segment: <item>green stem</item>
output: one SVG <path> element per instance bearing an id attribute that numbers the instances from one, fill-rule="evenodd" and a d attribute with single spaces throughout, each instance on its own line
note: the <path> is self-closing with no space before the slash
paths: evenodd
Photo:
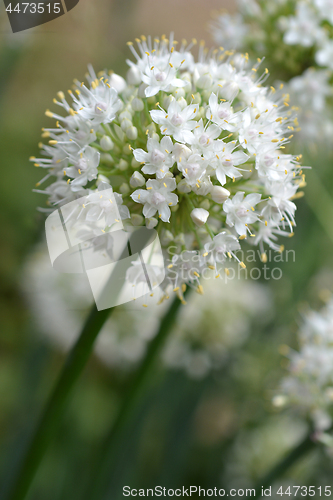
<path id="1" fill-rule="evenodd" d="M 95 305 L 94 305 L 84 325 L 81 333 L 77 341 L 67 359 L 61 373 L 40 420 L 33 435 L 18 472 L 11 490 L 8 497 L 9 500 L 23 500 L 27 494 L 42 459 L 58 427 L 60 420 L 65 408 L 68 397 L 72 389 L 83 370 L 90 356 L 96 338 L 102 327 L 112 312 L 114 308 L 105 310 L 98 312 Z"/>
<path id="2" fill-rule="evenodd" d="M 279 478 L 292 466 L 301 458 L 315 448 L 317 444 L 313 437 L 313 431 L 304 438 L 304 440 L 297 445 L 290 451 L 288 455 L 281 460 L 271 471 L 258 482 L 255 489 L 256 493 L 255 498 L 260 498 L 261 494 L 262 488 L 265 489 L 273 485 L 274 482 Z"/>
<path id="3" fill-rule="evenodd" d="M 126 392 L 118 414 L 113 424 L 109 434 L 104 441 L 100 455 L 99 455 L 91 472 L 91 485 L 87 490 L 86 499 L 94 500 L 103 498 L 107 484 L 108 477 L 113 469 L 117 458 L 117 446 L 130 419 L 131 415 L 144 391 L 147 381 L 152 379 L 151 374 L 157 359 L 166 339 L 172 330 L 176 320 L 177 314 L 182 303 L 176 296 L 170 308 L 162 319 L 158 333 L 150 343 L 145 356 L 140 366 Z"/>
<path id="4" fill-rule="evenodd" d="M 316 172 L 313 169 L 307 176 L 309 184 L 311 183 L 311 189 L 306 191 L 306 200 L 329 239 L 333 242 L 333 226 L 331 222 L 333 219 L 333 202 L 330 194 Z"/>

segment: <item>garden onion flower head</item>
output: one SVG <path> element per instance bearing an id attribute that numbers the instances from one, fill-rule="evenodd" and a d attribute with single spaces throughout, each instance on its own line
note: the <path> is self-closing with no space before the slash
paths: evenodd
<path id="1" fill-rule="evenodd" d="M 60 109 L 59 113 L 47 110 L 45 115 L 56 120 L 54 126 L 43 129 L 40 158 L 30 158 L 35 165 L 47 171 L 35 190 L 48 196 L 49 211 L 84 196 L 88 200 L 69 216 L 76 220 L 81 220 L 96 231 L 96 222 L 112 211 L 111 204 L 100 199 L 99 191 L 112 188 L 124 226 L 145 225 L 158 231 L 165 255 L 167 275 L 163 285 L 166 297 L 170 288 L 182 298 L 188 284 L 201 293 L 200 275 L 209 267 L 218 278 L 225 271 L 228 260 L 235 259 L 243 269 L 246 265 L 237 258 L 237 251 L 245 239 L 259 246 L 264 255 L 266 245 L 278 251 L 282 246 L 276 243 L 277 235 L 293 235 L 296 206 L 292 200 L 303 195 L 297 189 L 304 184 L 304 175 L 299 164 L 300 157 L 285 153 L 284 149 L 292 138 L 297 120 L 287 94 L 283 90 L 263 86 L 269 74 L 267 69 L 260 70 L 260 60 L 253 67 L 248 60 L 248 56 L 221 49 L 208 50 L 200 42 L 198 60 L 192 55 L 191 48 L 197 41 L 178 43 L 171 38 L 152 39 L 143 37 L 127 44 L 135 59 L 128 61 L 129 67 L 126 79 L 107 70 L 96 74 L 90 65 L 86 83 L 76 80 L 68 98 L 60 91 L 53 103 Z M 134 270 L 129 272 L 127 278 L 136 287 L 139 280 Z M 156 275 L 156 264 L 152 255 L 150 272 Z M 115 219 L 110 216 L 110 227 Z M 39 187 L 48 181 L 46 188 Z"/>
<path id="2" fill-rule="evenodd" d="M 288 405 L 295 408 L 312 420 L 315 427 L 318 431 L 325 431 L 332 425 L 333 407 L 333 302 L 332 298 L 320 312 L 310 311 L 305 314 L 298 333 L 299 350 L 295 351 L 283 345 L 280 351 L 289 358 L 288 375 L 282 380 L 279 394 L 274 398 L 273 403 L 277 406 Z"/>
<path id="3" fill-rule="evenodd" d="M 224 11 L 216 17 L 211 27 L 215 42 L 222 45 L 227 49 L 247 50 L 250 58 L 264 57 L 272 72 L 272 81 L 286 81 L 285 91 L 289 93 L 294 106 L 299 107 L 298 114 L 301 131 L 300 137 L 314 145 L 318 141 L 326 142 L 333 137 L 332 112 L 333 43 L 333 0 L 282 0 L 271 2 L 263 0 L 238 0 L 238 13 L 230 15 Z"/>

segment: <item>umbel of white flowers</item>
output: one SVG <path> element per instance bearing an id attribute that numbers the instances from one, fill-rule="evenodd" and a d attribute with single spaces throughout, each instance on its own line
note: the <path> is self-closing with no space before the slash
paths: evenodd
<path id="1" fill-rule="evenodd" d="M 264 0 L 237 0 L 238 10 L 237 14 L 229 14 L 224 11 L 216 17 L 211 26 L 215 43 L 221 44 L 226 48 L 249 51 L 250 59 L 258 54 L 267 58 L 272 67 L 278 69 L 275 80 L 289 80 L 285 90 L 290 93 L 293 104 L 299 106 L 298 117 L 302 131 L 301 138 L 308 144 L 314 145 L 319 142 L 327 144 L 333 138 L 332 108 L 333 44 L 333 0 L 277 0 L 271 3 Z"/>
<path id="2" fill-rule="evenodd" d="M 281 383 L 279 394 L 274 398 L 273 403 L 277 406 L 287 405 L 295 408 L 313 421 L 315 427 L 318 432 L 324 431 L 332 427 L 333 391 L 333 298 L 320 312 L 310 311 L 305 314 L 298 333 L 299 347 L 298 352 L 282 345 L 282 351 L 289 359 L 288 375 L 284 377 Z M 332 438 L 329 446 L 333 446 Z"/>
<path id="3" fill-rule="evenodd" d="M 171 38 L 152 39 L 143 36 L 136 40 L 137 48 L 128 43 L 135 60 L 130 60 L 126 79 L 111 72 L 103 71 L 97 74 L 89 67 L 88 84 L 75 80 L 73 90 L 69 90 L 70 104 L 61 91 L 53 103 L 60 108 L 60 114 L 47 110 L 45 115 L 57 121 L 53 127 L 43 129 L 40 158 L 30 158 L 34 165 L 47 171 L 38 186 L 48 181 L 46 188 L 35 190 L 48 196 L 48 211 L 100 189 L 113 188 L 121 217 L 125 224 L 144 225 L 158 230 L 167 262 L 167 276 L 163 286 L 166 296 L 171 287 L 183 301 L 183 293 L 188 284 L 201 293 L 200 274 L 209 267 L 218 278 L 222 271 L 227 273 L 226 260 L 235 259 L 243 267 L 235 252 L 241 248 L 240 241 L 246 239 L 260 248 L 264 262 L 266 258 L 264 244 L 279 252 L 284 248 L 277 242 L 278 236 L 293 236 L 295 205 L 292 200 L 304 194 L 296 191 L 305 183 L 299 162 L 300 158 L 284 152 L 285 145 L 291 140 L 297 120 L 287 94 L 281 89 L 268 88 L 263 85 L 268 73 L 267 69 L 259 74 L 260 60 L 255 66 L 249 65 L 248 56 L 218 49 L 208 51 L 201 42 L 197 62 L 189 50 L 197 41 L 178 43 Z M 95 197 L 74 214 L 92 226 L 108 210 Z M 143 274 L 135 271 L 141 266 L 134 266 L 127 278 L 135 285 L 139 284 Z M 149 273 L 153 276 L 160 272 L 152 257 Z M 101 245 L 97 234 L 96 244 Z"/>

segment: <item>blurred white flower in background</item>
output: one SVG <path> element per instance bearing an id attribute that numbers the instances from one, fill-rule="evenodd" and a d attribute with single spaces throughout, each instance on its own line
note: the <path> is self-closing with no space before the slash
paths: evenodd
<path id="1" fill-rule="evenodd" d="M 309 145 L 314 148 L 316 143 L 327 144 L 333 137 L 332 115 L 333 41 L 333 0 L 299 0 L 266 2 L 265 0 L 237 0 L 238 12 L 232 15 L 223 12 L 217 16 L 211 26 L 215 42 L 233 49 L 242 50 L 255 60 L 258 54 L 266 57 L 268 65 L 282 74 L 285 82 L 285 92 L 290 94 L 290 98 L 297 111 L 299 125 L 298 144 L 302 147 Z M 281 82 L 279 75 L 275 73 L 276 87 Z M 233 41 L 240 34 L 237 44 Z M 225 24 L 228 24 L 228 30 L 223 29 Z"/>
<path id="2" fill-rule="evenodd" d="M 317 431 L 324 431 L 332 427 L 333 407 L 333 298 L 319 312 L 309 311 L 304 314 L 298 333 L 299 351 L 292 350 L 286 346 L 282 346 L 284 352 L 289 359 L 288 375 L 282 380 L 279 394 L 272 401 L 277 406 L 290 406 L 311 419 Z"/>
<path id="3" fill-rule="evenodd" d="M 161 355 L 166 367 L 183 370 L 191 377 L 200 378 L 206 375 L 212 370 L 220 368 L 228 358 L 229 351 L 241 346 L 250 333 L 253 324 L 264 324 L 269 321 L 273 313 L 273 300 L 268 286 L 252 280 L 233 279 L 223 283 L 213 278 L 204 281 L 204 295 L 193 293 L 189 296 L 188 304 L 181 309 L 177 322 Z M 41 244 L 30 256 L 26 264 L 23 282 L 23 290 L 33 318 L 40 332 L 48 338 L 56 347 L 66 351 L 71 347 L 76 338 L 88 309 L 93 302 L 90 286 L 84 274 L 59 274 L 51 267 L 46 247 Z M 114 369 L 128 370 L 135 366 L 144 355 L 147 344 L 157 333 L 160 319 L 169 305 L 167 300 L 160 306 L 152 304 L 147 308 L 142 308 L 142 300 L 138 299 L 115 310 L 103 328 L 97 340 L 95 352 L 102 362 Z M 137 283 L 140 279 L 140 273 L 135 273 L 137 266 L 134 265 L 131 279 Z M 159 272 L 153 265 L 150 273 Z"/>

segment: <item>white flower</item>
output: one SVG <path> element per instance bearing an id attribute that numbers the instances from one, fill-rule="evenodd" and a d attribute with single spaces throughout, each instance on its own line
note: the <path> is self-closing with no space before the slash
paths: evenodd
<path id="1" fill-rule="evenodd" d="M 135 149 L 133 152 L 135 158 L 138 162 L 143 163 L 142 172 L 145 174 L 151 175 L 156 174 L 157 179 L 163 178 L 173 164 L 174 163 L 172 155 L 173 147 L 173 143 L 169 136 L 164 136 L 159 143 L 158 138 L 152 137 L 148 137 L 147 145 L 148 153 L 141 149 Z"/>
<path id="2" fill-rule="evenodd" d="M 109 183 L 103 182 L 98 185 L 98 190 L 89 194 L 86 199 L 84 212 L 83 210 L 82 213 L 88 222 L 96 222 L 102 218 L 105 222 L 105 226 L 112 226 L 115 222 L 119 222 L 118 217 L 122 219 L 128 219 L 130 215 L 128 208 L 123 205 L 122 195 L 113 191 Z M 112 199 L 110 196 L 110 192 L 112 192 Z"/>
<path id="3" fill-rule="evenodd" d="M 205 244 L 205 251 L 209 254 L 209 258 L 213 258 L 213 263 L 219 263 L 223 262 L 227 257 L 228 252 L 235 258 L 234 252 L 241 249 L 239 242 L 236 236 L 229 234 L 224 230 L 213 238 L 212 242 Z"/>
<path id="4" fill-rule="evenodd" d="M 156 95 L 160 91 L 171 91 L 178 87 L 184 87 L 187 83 L 176 77 L 177 69 L 179 68 L 171 67 L 167 58 L 158 60 L 152 55 L 150 57 L 142 76 L 142 81 L 148 86 L 145 90 L 145 95 L 148 97 Z"/>
<path id="5" fill-rule="evenodd" d="M 296 206 L 294 202 L 290 201 L 290 198 L 295 195 L 297 188 L 295 185 L 290 182 L 285 183 L 281 182 L 279 183 L 268 183 L 268 190 L 272 195 L 268 201 L 262 212 L 263 217 L 272 219 L 277 224 L 282 223 L 283 228 L 285 225 L 285 221 L 288 223 L 291 231 L 295 223 L 294 217 Z"/>
<path id="6" fill-rule="evenodd" d="M 206 172 L 206 163 L 203 157 L 198 154 L 193 154 L 183 161 L 178 162 L 178 169 L 182 172 L 184 177 L 186 180 L 186 184 L 192 188 L 195 186 L 199 189 L 201 181 Z"/>
<path id="7" fill-rule="evenodd" d="M 164 135 L 170 135 L 177 141 L 183 143 L 190 142 L 193 137 L 192 131 L 198 123 L 194 119 L 197 113 L 199 106 L 195 104 L 189 105 L 182 109 L 177 101 L 173 100 L 169 106 L 167 112 L 163 110 L 153 110 L 149 112 L 153 121 L 161 126 L 161 133 Z"/>
<path id="8" fill-rule="evenodd" d="M 329 21 L 332 26 L 333 24 L 333 1 L 331 0 L 314 0 L 314 3 L 318 11 L 318 13 L 321 19 L 324 19 Z"/>
<path id="9" fill-rule="evenodd" d="M 301 75 L 290 80 L 288 87 L 292 93 L 293 102 L 299 103 L 303 111 L 313 110 L 317 112 L 321 112 L 324 111 L 326 104 L 326 98 L 332 95 L 332 89 L 329 83 L 330 77 L 330 72 L 326 70 L 316 70 L 313 68 L 309 68 Z M 332 49 L 332 57 L 328 58 L 327 65 L 331 63 L 333 56 L 333 46 Z M 316 57 L 318 57 L 318 53 L 317 51 Z"/>
<path id="10" fill-rule="evenodd" d="M 233 178 L 240 178 L 242 175 L 237 167 L 241 164 L 245 163 L 249 157 L 247 154 L 242 151 L 234 151 L 236 146 L 232 142 L 226 143 L 221 140 L 216 140 L 213 144 L 211 149 L 205 154 L 205 158 L 209 166 L 214 170 L 216 177 L 223 187 L 226 182 L 226 177 Z"/>
<path id="11" fill-rule="evenodd" d="M 151 286 L 156 286 L 156 283 L 160 283 L 163 278 L 164 272 L 163 268 L 158 266 L 145 263 L 145 267 L 144 269 L 141 260 L 132 262 L 132 266 L 127 270 L 126 275 L 126 280 L 133 285 L 137 285 L 141 283 L 147 284 L 147 275 Z"/>
<path id="12" fill-rule="evenodd" d="M 114 120 L 117 112 L 121 109 L 122 105 L 116 90 L 107 83 L 101 80 L 92 81 L 92 88 L 88 89 L 85 85 L 81 86 L 78 86 L 80 94 L 76 97 L 73 93 L 74 106 L 73 106 L 78 115 L 82 118 L 90 121 L 95 125 L 103 123 L 109 123 Z"/>
<path id="13" fill-rule="evenodd" d="M 201 118 L 198 123 L 193 130 L 193 136 L 189 142 L 190 142 L 192 150 L 202 154 L 205 150 L 209 149 L 214 140 L 220 136 L 221 132 L 221 128 L 213 124 L 211 124 L 205 127 Z"/>
<path id="14" fill-rule="evenodd" d="M 236 49 L 241 47 L 247 34 L 249 29 L 244 23 L 241 14 L 232 15 L 224 14 L 219 16 L 215 22 L 211 26 L 213 32 L 217 43 L 220 44 L 229 49 Z"/>
<path id="15" fill-rule="evenodd" d="M 187 82 L 176 76 L 180 69 L 186 69 L 193 64 L 193 58 L 192 54 L 186 51 L 183 45 L 178 52 L 173 45 L 173 38 L 171 34 L 170 41 L 162 37 L 161 41 L 155 39 L 153 44 L 149 36 L 148 40 L 143 36 L 141 41 L 137 39 L 139 53 L 136 51 L 131 42 L 127 43 L 137 61 L 136 65 L 130 60 L 126 61 L 131 67 L 130 79 L 136 84 L 142 81 L 145 85 L 145 96 L 150 97 L 155 95 L 160 91 L 171 92 L 176 88 L 180 88 L 185 86 Z M 138 74 L 142 73 L 139 81 Z"/>
<path id="16" fill-rule="evenodd" d="M 287 237 L 290 233 L 287 232 L 280 229 L 274 221 L 267 219 L 264 224 L 260 224 L 255 236 L 251 241 L 254 245 L 258 245 L 262 255 L 265 255 L 264 247 L 264 243 L 266 244 L 275 251 L 281 251 L 281 245 L 277 244 L 278 237 L 282 236 Z"/>
<path id="17" fill-rule="evenodd" d="M 320 49 L 316 52 L 315 57 L 317 64 L 321 66 L 325 66 L 331 69 L 333 69 L 333 40 L 325 40 Z"/>
<path id="18" fill-rule="evenodd" d="M 287 403 L 312 419 L 317 431 L 322 431 L 332 426 L 333 384 L 333 359 L 332 338 L 333 316 L 333 304 L 332 300 L 318 313 L 310 310 L 304 317 L 298 335 L 300 347 L 298 352 L 290 349 L 286 354 L 290 358 L 289 374 L 283 378 L 280 387 L 280 393 L 287 399 Z"/>
<path id="19" fill-rule="evenodd" d="M 315 9 L 313 9 L 307 2 L 299 2 L 296 11 L 296 15 L 288 18 L 286 22 L 286 31 L 284 35 L 284 43 L 291 45 L 299 44 L 305 47 L 310 47 L 313 43 L 317 41 L 322 37 L 323 31 L 319 26 L 318 17 Z"/>
<path id="20" fill-rule="evenodd" d="M 64 173 L 69 177 L 74 179 L 71 184 L 73 190 L 80 186 L 84 186 L 87 182 L 97 178 L 98 172 L 98 168 L 100 161 L 100 154 L 97 150 L 89 146 L 85 148 L 84 152 L 79 154 L 77 158 L 73 157 L 71 159 L 74 165 L 75 166 L 67 167 Z"/>
<path id="21" fill-rule="evenodd" d="M 248 224 L 252 224 L 258 220 L 258 215 L 255 211 L 255 207 L 259 202 L 261 198 L 261 195 L 256 193 L 250 194 L 244 198 L 244 192 L 239 192 L 231 199 L 227 199 L 223 205 L 223 209 L 227 214 L 226 223 L 231 227 L 235 227 L 238 234 L 242 236 L 247 234 L 248 229 Z"/>
<path id="22" fill-rule="evenodd" d="M 218 125 L 224 130 L 234 131 L 236 128 L 235 124 L 240 120 L 241 114 L 233 112 L 230 102 L 223 100 L 225 102 L 218 102 L 218 97 L 213 92 L 209 99 L 209 106 L 206 112 L 206 117 L 214 123 Z"/>
<path id="23" fill-rule="evenodd" d="M 171 263 L 168 267 L 169 271 L 168 279 L 173 283 L 175 288 L 177 288 L 183 283 L 191 284 L 194 283 L 199 286 L 199 281 L 198 279 L 203 268 L 204 268 L 205 262 L 203 257 L 195 251 L 188 251 L 186 250 L 177 255 L 173 255 Z"/>
<path id="24" fill-rule="evenodd" d="M 166 178 L 162 180 L 148 180 L 146 184 L 147 190 L 138 189 L 130 196 L 135 202 L 143 204 L 143 215 L 147 218 L 153 217 L 157 211 L 162 221 L 169 222 L 171 213 L 169 207 L 177 204 L 178 200 L 178 196 L 171 192 L 176 189 L 176 182 L 174 178 Z"/>

